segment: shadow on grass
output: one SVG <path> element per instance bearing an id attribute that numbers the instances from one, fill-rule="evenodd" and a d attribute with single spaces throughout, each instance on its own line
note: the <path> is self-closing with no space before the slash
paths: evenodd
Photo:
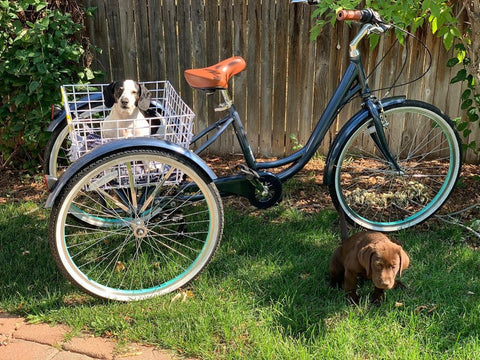
<path id="1" fill-rule="evenodd" d="M 275 322 L 282 327 L 288 335 L 295 337 L 308 333 L 324 331 L 325 319 L 346 307 L 342 290 L 332 289 L 328 286 L 328 266 L 331 255 L 339 242 L 336 231 L 336 213 L 328 211 L 313 215 L 303 216 L 297 212 L 280 207 L 275 209 L 240 217 L 236 214 L 227 212 L 224 237 L 218 253 L 207 271 L 222 282 L 222 275 L 227 283 L 234 276 L 236 285 L 242 291 L 251 295 L 257 305 L 272 313 Z"/>
<path id="2" fill-rule="evenodd" d="M 16 204 L 1 205 L 0 211 L 0 303 L 4 310 L 17 312 L 21 314 L 36 313 L 58 308 L 73 290 L 72 286 L 65 280 L 58 270 L 51 255 L 48 242 L 47 227 L 49 213 L 40 206 L 30 203 Z"/>
<path id="3" fill-rule="evenodd" d="M 222 283 L 222 276 L 227 284 L 232 276 L 236 278 L 235 286 L 251 296 L 254 302 L 274 319 L 275 325 L 282 328 L 281 334 L 297 339 L 311 339 L 325 336 L 331 319 L 355 311 L 354 307 L 346 304 L 342 290 L 332 289 L 328 287 L 328 265 L 332 253 L 338 245 L 337 214 L 331 211 L 323 211 L 315 215 L 302 215 L 284 208 L 240 217 L 236 214 L 227 212 L 225 232 L 222 246 L 208 270 Z M 478 335 L 480 319 L 480 280 L 480 258 L 477 251 L 468 248 L 455 230 L 441 229 L 427 233 L 421 233 L 413 229 L 391 235 L 402 242 L 411 259 L 411 267 L 404 272 L 402 280 L 408 288 L 387 291 L 387 301 L 378 308 L 363 304 L 364 316 L 374 318 L 380 316 L 400 318 L 399 322 L 404 324 L 411 321 L 412 317 L 429 326 L 427 333 L 434 338 L 443 352 L 459 341 Z M 366 281 L 359 290 L 366 304 L 366 296 L 374 289 L 370 281 Z"/>

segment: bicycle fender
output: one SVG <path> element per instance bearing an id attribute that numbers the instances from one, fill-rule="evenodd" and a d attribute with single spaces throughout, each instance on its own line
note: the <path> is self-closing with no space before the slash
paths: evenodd
<path id="1" fill-rule="evenodd" d="M 213 182 L 217 177 L 211 168 L 195 153 L 177 144 L 168 141 L 151 138 L 131 138 L 127 139 L 116 140 L 100 146 L 83 156 L 72 164 L 60 177 L 54 184 L 50 190 L 50 194 L 47 199 L 45 206 L 47 208 L 51 208 L 60 193 L 68 181 L 80 171 L 99 159 L 103 157 L 108 156 L 118 151 L 125 150 L 145 149 L 158 150 L 163 150 L 183 156 L 187 158 L 201 168 L 204 172 Z"/>
<path id="2" fill-rule="evenodd" d="M 48 132 L 54 132 L 58 126 L 59 127 L 65 120 L 66 122 L 66 114 L 65 110 L 62 110 L 50 123 L 46 130 Z"/>
<path id="3" fill-rule="evenodd" d="M 335 138 L 329 150 L 324 171 L 324 185 L 332 185 L 334 180 L 334 163 L 340 154 L 341 146 L 347 139 L 350 134 L 362 123 L 370 116 L 368 109 L 362 109 L 351 118 L 347 122 L 341 129 Z M 381 100 L 381 104 L 384 109 L 386 109 L 391 106 L 404 103 L 406 100 L 406 96 L 398 96 L 382 99 Z M 377 110 L 381 111 L 380 105 L 377 103 Z"/>

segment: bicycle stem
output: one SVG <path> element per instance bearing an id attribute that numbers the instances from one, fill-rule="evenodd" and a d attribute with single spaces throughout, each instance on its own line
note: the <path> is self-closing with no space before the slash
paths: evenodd
<path id="1" fill-rule="evenodd" d="M 364 37 L 372 33 L 379 34 L 384 33 L 391 26 L 386 24 L 379 25 L 367 23 L 363 25 L 361 29 L 352 41 L 350 42 L 349 47 L 350 50 L 349 53 L 351 59 L 357 59 L 360 55 L 358 48 L 359 44 Z"/>

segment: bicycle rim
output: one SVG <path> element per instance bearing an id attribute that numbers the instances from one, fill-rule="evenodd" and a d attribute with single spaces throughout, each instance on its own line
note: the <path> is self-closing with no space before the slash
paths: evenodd
<path id="1" fill-rule="evenodd" d="M 375 132 L 373 120 L 368 118 L 347 140 L 336 163 L 334 188 L 330 189 L 334 202 L 342 207 L 350 220 L 365 228 L 378 231 L 394 231 L 410 227 L 423 222 L 435 213 L 445 202 L 453 189 L 459 174 L 461 165 L 461 151 L 458 136 L 450 121 L 432 107 L 423 103 L 411 101 L 403 105 L 385 110 L 385 132 L 390 149 L 401 169 L 401 173 L 395 172 L 381 154 L 374 143 L 372 136 Z"/>
<path id="2" fill-rule="evenodd" d="M 73 177 L 52 209 L 50 240 L 53 255 L 61 271 L 75 284 L 88 293 L 102 298 L 126 301 L 142 299 L 167 293 L 184 286 L 198 275 L 209 262 L 217 249 L 223 230 L 223 211 L 219 194 L 214 185 L 194 167 L 174 155 L 160 154 L 150 151 L 132 151 L 118 154 L 98 162 Z M 141 178 L 133 173 L 138 166 L 149 166 L 163 164 L 168 171 L 154 183 L 142 187 Z M 101 178 L 120 167 L 132 170 L 122 188 L 112 180 L 107 183 Z M 100 227 L 82 224 L 75 216 L 69 216 L 73 207 L 89 215 L 89 219 L 98 219 Z M 185 181 L 181 184 L 170 180 L 172 173 L 180 170 L 184 175 Z"/>
<path id="3" fill-rule="evenodd" d="M 68 167 L 71 163 L 68 154 L 69 150 L 68 131 L 68 126 L 65 124 L 54 140 L 51 146 L 48 150 L 49 154 L 48 154 L 46 170 L 48 174 L 55 177 L 59 177 Z"/>
<path id="4" fill-rule="evenodd" d="M 50 140 L 49 144 L 47 146 L 47 153 L 45 157 L 47 162 L 46 167 L 46 173 L 57 178 L 70 166 L 72 162 L 70 158 L 70 151 L 69 149 L 71 145 L 69 138 L 69 132 L 66 120 L 61 125 L 61 131 L 52 133 L 55 138 Z M 95 106 L 90 108 L 91 104 L 87 104 L 78 108 L 79 114 L 78 118 L 75 118 L 74 121 L 80 121 L 83 119 L 87 119 L 95 114 L 103 114 L 105 107 L 104 105 Z"/>

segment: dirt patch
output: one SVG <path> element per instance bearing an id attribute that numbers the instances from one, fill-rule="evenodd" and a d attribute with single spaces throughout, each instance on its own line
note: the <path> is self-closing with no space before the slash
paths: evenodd
<path id="1" fill-rule="evenodd" d="M 41 202 L 47 197 L 47 190 L 43 179 L 43 175 L 37 175 L 33 176 L 24 171 L 8 170 L 0 171 L 0 204 L 4 204 L 14 202 L 21 202 L 26 201 Z"/>
<path id="2" fill-rule="evenodd" d="M 323 183 L 324 162 L 320 159 L 312 159 L 302 171 L 284 185 L 284 200 L 288 205 L 309 213 L 325 209 L 334 209 L 329 195 L 328 189 Z M 6 170 L 0 172 L 0 204 L 14 202 L 31 201 L 42 203 L 48 195 L 42 175 L 40 174 L 34 176 L 22 171 Z M 456 213 L 473 206 L 480 204 L 480 165 L 467 165 L 463 166 L 462 175 L 454 192 L 439 214 Z M 218 176 L 235 173 L 235 165 L 242 163 L 242 158 L 238 156 L 230 156 L 226 157 L 211 157 L 207 160 L 210 166 Z M 478 207 L 454 216 L 461 222 L 467 222 L 473 219 L 480 219 L 480 208 Z M 246 199 L 230 197 L 224 200 L 237 208 L 249 211 L 253 210 Z"/>

